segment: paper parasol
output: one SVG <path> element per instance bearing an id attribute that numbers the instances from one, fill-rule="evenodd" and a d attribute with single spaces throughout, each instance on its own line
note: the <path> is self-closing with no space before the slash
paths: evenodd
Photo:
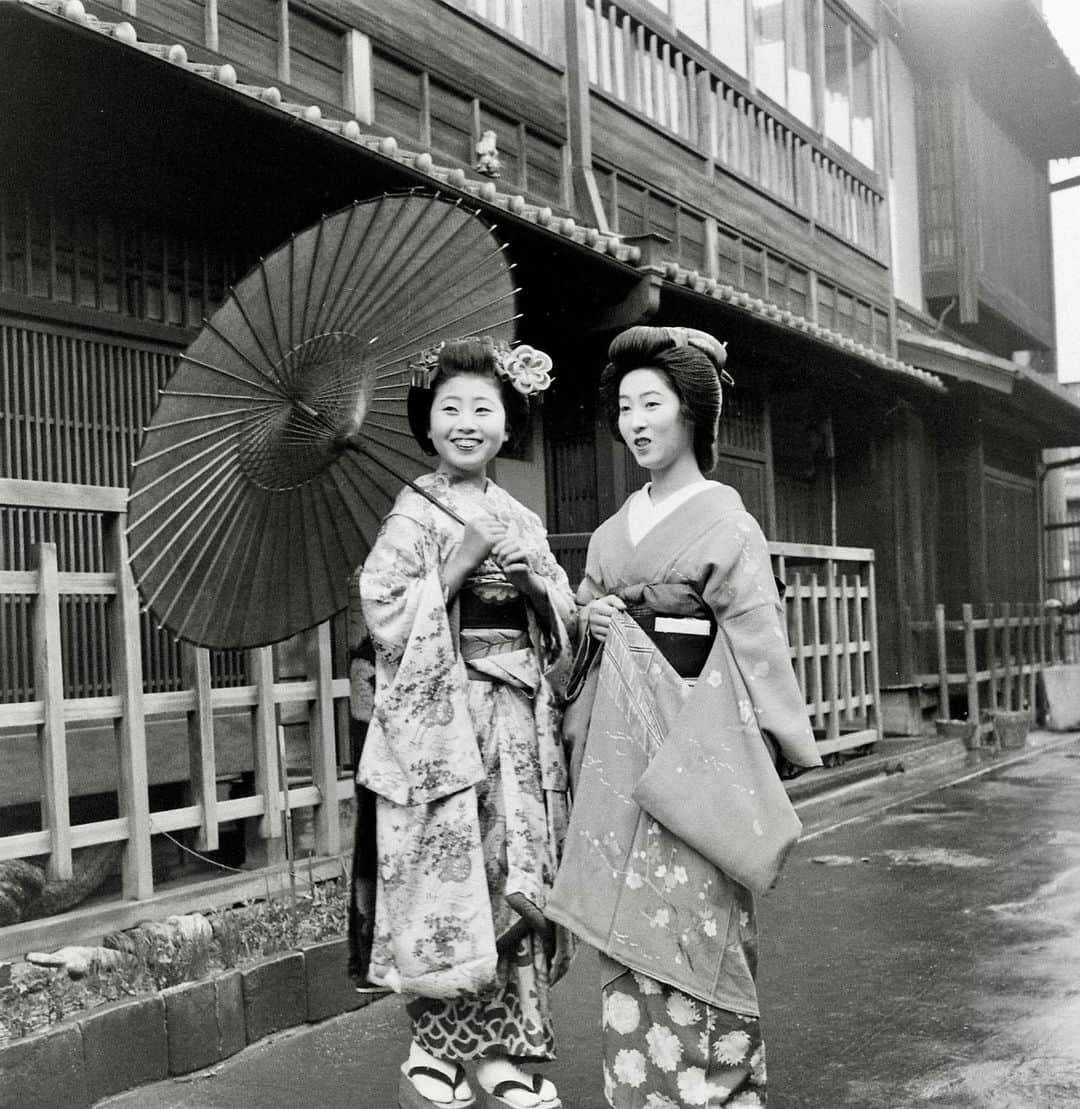
<path id="1" fill-rule="evenodd" d="M 409 432 L 406 411 L 409 363 L 423 347 L 475 333 L 511 340 L 515 326 L 515 291 L 505 250 L 479 214 L 437 194 L 411 192 L 364 201 L 324 219 L 275 250 L 239 282 L 182 357 L 148 428 L 136 463 L 127 510 L 131 568 L 146 606 L 182 639 L 208 647 L 248 648 L 276 642 L 327 619 L 346 605 L 348 578 L 368 552 L 379 524 L 402 485 L 432 467 Z"/>

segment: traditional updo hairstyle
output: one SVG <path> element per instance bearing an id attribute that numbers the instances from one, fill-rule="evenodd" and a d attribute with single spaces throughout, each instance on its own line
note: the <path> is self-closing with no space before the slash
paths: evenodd
<path id="1" fill-rule="evenodd" d="M 433 456 L 437 453 L 430 437 L 430 418 L 436 392 L 441 384 L 457 376 L 473 376 L 490 380 L 497 386 L 506 415 L 507 442 L 503 448 L 513 450 L 519 446 L 529 428 L 529 405 L 527 397 L 517 390 L 510 381 L 498 373 L 498 362 L 494 342 L 487 336 L 465 338 L 446 342 L 439 350 L 434 370 L 426 385 L 410 385 L 407 396 L 407 414 L 411 433 L 425 454 Z"/>
<path id="2" fill-rule="evenodd" d="M 619 390 L 622 379 L 633 370 L 646 368 L 658 371 L 664 376 L 679 399 L 682 416 L 693 425 L 693 448 L 696 462 L 704 475 L 716 467 L 718 426 L 722 403 L 721 380 L 730 385 L 734 381 L 725 370 L 726 352 L 724 345 L 707 333 L 689 328 L 636 325 L 622 332 L 613 339 L 608 350 L 609 361 L 601 375 L 599 390 L 601 403 L 613 435 L 622 443 L 618 427 L 619 415 Z"/>

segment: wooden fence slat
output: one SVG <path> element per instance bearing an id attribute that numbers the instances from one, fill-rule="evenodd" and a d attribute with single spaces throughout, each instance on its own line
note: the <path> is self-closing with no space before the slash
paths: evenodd
<path id="1" fill-rule="evenodd" d="M 992 602 L 987 607 L 987 622 L 986 649 L 987 667 L 989 671 L 989 707 L 993 709 L 998 707 L 1000 698 L 998 671 L 998 626 L 995 617 L 995 606 Z"/>
<path id="2" fill-rule="evenodd" d="M 821 652 L 815 649 L 812 654 L 813 706 L 815 726 L 819 729 L 823 729 L 825 725 L 824 708 L 824 692 L 823 673 L 821 661 Z M 818 579 L 816 571 L 811 576 L 811 629 L 814 645 L 821 644 L 821 625 L 820 602 L 818 598 Z"/>
<path id="3" fill-rule="evenodd" d="M 1013 668 L 1011 622 L 1011 607 L 1009 603 L 1001 603 L 1002 622 L 1002 655 L 1004 666 L 1004 707 L 1008 712 L 1014 708 L 1013 699 Z"/>
<path id="4" fill-rule="evenodd" d="M 973 607 L 969 602 L 962 606 L 964 630 L 964 647 L 967 683 L 968 719 L 977 721 L 980 719 L 978 693 L 978 683 L 976 675 L 976 660 L 975 631 L 973 625 Z"/>
<path id="5" fill-rule="evenodd" d="M 840 577 L 839 604 L 839 648 L 842 652 L 840 675 L 840 696 L 844 703 L 844 720 L 849 723 L 854 721 L 853 702 L 852 698 L 854 686 L 852 671 L 853 659 L 853 648 L 850 631 L 849 597 L 850 597 L 847 574 Z"/>
<path id="6" fill-rule="evenodd" d="M 110 521 L 107 542 L 109 568 L 117 575 L 117 593 L 112 605 L 111 667 L 114 695 L 120 698 L 122 713 L 116 724 L 119 753 L 119 813 L 128 819 L 129 832 L 122 863 L 124 897 L 131 899 L 147 899 L 153 892 L 145 719 L 144 712 L 140 642 L 139 602 L 129 565 L 125 531 L 126 515 L 118 514 Z"/>
<path id="7" fill-rule="evenodd" d="M 836 564 L 832 559 L 826 561 L 826 625 L 828 640 L 827 678 L 828 682 L 827 697 L 828 701 L 834 701 L 840 696 L 839 675 L 838 640 Z M 829 712 L 827 724 L 827 737 L 836 739 L 840 733 L 840 714 L 834 710 Z"/>
<path id="8" fill-rule="evenodd" d="M 862 583 L 862 575 L 857 573 L 854 577 L 855 602 L 854 610 L 855 634 L 858 646 L 856 676 L 857 682 L 856 691 L 860 716 L 866 718 L 869 708 L 866 674 L 867 654 L 874 649 L 873 645 L 868 643 L 865 638 L 864 614 L 863 609 L 865 593 Z"/>
<path id="9" fill-rule="evenodd" d="M 319 854 L 328 855 L 338 854 L 341 848 L 338 806 L 336 799 L 337 759 L 333 692 L 331 643 L 329 622 L 324 622 L 308 636 L 308 674 L 315 676 L 316 691 L 310 721 L 312 779 L 320 793 L 321 801 L 315 812 L 315 830 L 316 848 Z"/>
<path id="10" fill-rule="evenodd" d="M 935 616 L 934 623 L 938 662 L 939 715 L 943 720 L 951 717 L 949 698 L 946 621 L 946 612 L 944 604 L 936 604 L 935 609 Z"/>
<path id="11" fill-rule="evenodd" d="M 271 647 L 263 647 L 249 652 L 249 671 L 254 680 L 258 698 L 253 710 L 254 726 L 254 761 L 255 793 L 265 798 L 265 809 L 259 823 L 259 836 L 266 840 L 281 839 L 281 784 L 278 773 L 276 747 L 277 712 L 273 692 L 273 660 Z"/>
<path id="12" fill-rule="evenodd" d="M 41 749 L 43 778 L 42 821 L 50 836 L 49 875 L 60 880 L 73 878 L 66 731 L 64 717 L 64 696 L 57 557 L 55 543 L 42 543 L 37 546 L 38 590 L 34 604 L 33 647 L 36 694 L 44 704 L 44 719 L 41 729 Z"/>
<path id="13" fill-rule="evenodd" d="M 1032 604 L 1028 606 L 1028 613 L 1026 620 L 1028 631 L 1028 703 L 1031 710 L 1035 710 L 1037 703 L 1037 668 L 1036 624 L 1038 609 L 1038 605 Z"/>
<path id="14" fill-rule="evenodd" d="M 804 593 L 801 574 L 797 572 L 794 576 L 793 602 L 794 608 L 795 654 L 797 679 L 800 689 L 804 691 L 804 697 L 807 688 L 804 610 Z"/>
<path id="15" fill-rule="evenodd" d="M 219 829 L 217 807 L 216 761 L 209 651 L 205 648 L 197 648 L 187 643 L 181 643 L 182 671 L 184 684 L 194 692 L 194 705 L 187 715 L 191 788 L 195 802 L 202 807 L 203 818 L 196 837 L 196 847 L 201 851 L 216 851 L 219 847 Z"/>

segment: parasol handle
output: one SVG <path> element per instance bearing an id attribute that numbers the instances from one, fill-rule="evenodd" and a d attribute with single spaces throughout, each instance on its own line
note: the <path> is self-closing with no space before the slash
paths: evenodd
<path id="1" fill-rule="evenodd" d="M 447 514 L 456 522 L 465 527 L 466 521 L 437 497 L 417 484 L 412 480 L 400 474 L 390 471 L 394 477 L 405 482 L 410 488 Z M 346 436 L 335 441 L 337 445 L 361 455 L 386 469 L 388 467 L 364 448 L 355 436 Z"/>
<path id="2" fill-rule="evenodd" d="M 412 480 L 391 470 L 393 476 L 403 481 L 413 490 L 449 516 L 461 526 L 466 527 L 466 521 L 457 513 L 433 494 Z M 334 441 L 342 448 L 350 450 L 376 463 L 385 469 L 389 469 L 386 465 L 364 448 L 356 436 L 343 436 Z M 499 569 L 505 578 L 506 573 L 503 567 L 499 565 Z"/>

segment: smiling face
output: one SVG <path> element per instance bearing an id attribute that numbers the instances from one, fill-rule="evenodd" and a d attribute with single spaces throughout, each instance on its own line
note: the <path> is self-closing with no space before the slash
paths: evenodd
<path id="1" fill-rule="evenodd" d="M 655 474 L 668 470 L 674 463 L 693 453 L 693 426 L 682 414 L 680 401 L 665 374 L 653 369 L 643 368 L 626 373 L 619 385 L 619 406 L 618 429 L 638 464 Z"/>
<path id="2" fill-rule="evenodd" d="M 440 458 L 439 470 L 454 480 L 484 480 L 487 466 L 508 439 L 506 414 L 498 385 L 493 379 L 467 374 L 460 374 L 441 381 L 435 391 L 430 414 L 430 436 L 433 447 Z"/>

